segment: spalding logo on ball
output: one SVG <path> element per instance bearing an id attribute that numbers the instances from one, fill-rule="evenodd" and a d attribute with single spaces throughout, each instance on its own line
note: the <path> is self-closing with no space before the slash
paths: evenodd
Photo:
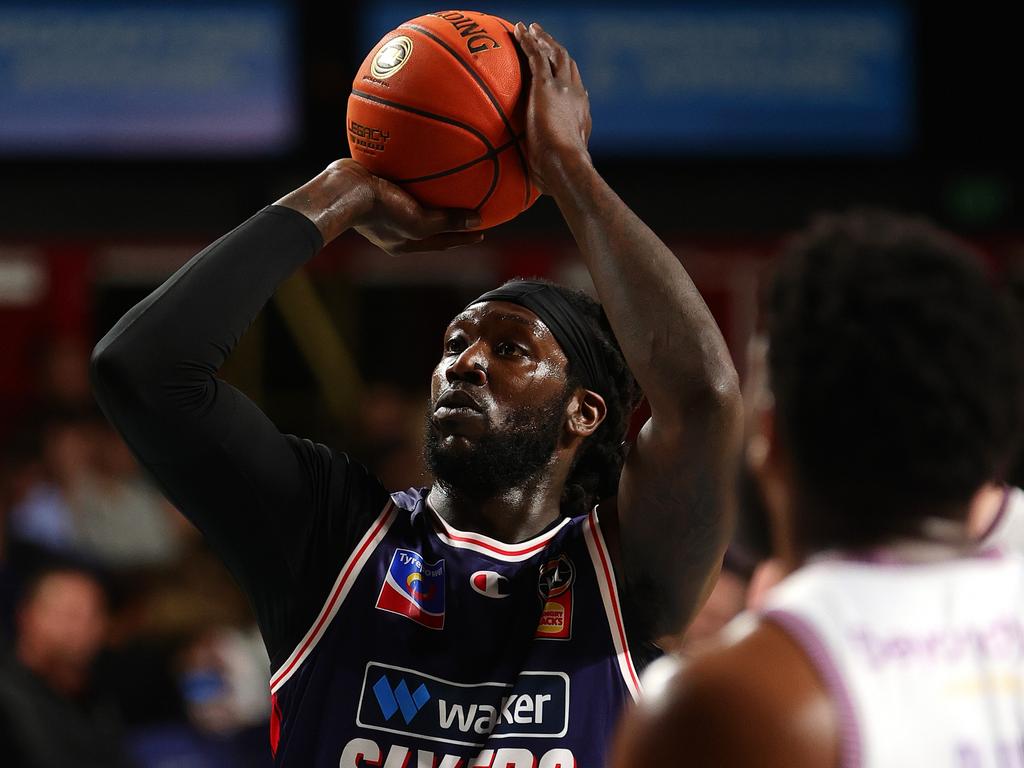
<path id="1" fill-rule="evenodd" d="M 500 17 L 471 11 L 441 11 L 410 20 L 388 34 L 375 46 L 357 72 L 348 104 L 347 129 L 351 156 L 376 174 L 396 182 L 426 206 L 474 209 L 481 215 L 481 229 L 510 220 L 534 203 L 539 193 L 529 181 L 524 132 L 528 71 L 515 42 L 512 25 Z"/>

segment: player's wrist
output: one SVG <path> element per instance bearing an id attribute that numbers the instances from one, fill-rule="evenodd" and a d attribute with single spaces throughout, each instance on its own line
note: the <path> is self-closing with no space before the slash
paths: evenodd
<path id="1" fill-rule="evenodd" d="M 573 147 L 565 150 L 552 153 L 553 159 L 543 175 L 543 181 L 544 191 L 558 201 L 562 198 L 576 193 L 581 186 L 586 184 L 596 171 L 589 153 L 586 148 Z"/>
<path id="2" fill-rule="evenodd" d="M 322 172 L 302 186 L 277 201 L 278 205 L 291 208 L 305 215 L 319 229 L 325 244 L 331 241 L 348 229 L 358 224 L 372 211 L 375 199 L 374 178 L 361 166 L 351 159 L 343 159 L 332 163 Z"/>
<path id="3" fill-rule="evenodd" d="M 594 167 L 588 151 L 584 148 L 557 153 L 552 161 L 548 162 L 548 167 L 539 181 L 544 192 L 552 197 L 561 208 L 573 201 L 578 201 L 585 190 L 591 187 L 597 172 Z"/>

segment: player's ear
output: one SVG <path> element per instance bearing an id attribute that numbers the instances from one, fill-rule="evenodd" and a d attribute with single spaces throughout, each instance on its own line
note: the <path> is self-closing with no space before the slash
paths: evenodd
<path id="1" fill-rule="evenodd" d="M 570 401 L 568 408 L 567 430 L 573 435 L 584 438 L 593 434 L 604 420 L 607 414 L 607 407 L 603 398 L 598 394 L 587 389 L 579 388 Z"/>
<path id="2" fill-rule="evenodd" d="M 1008 497 L 1010 492 L 1006 487 L 995 483 L 987 483 L 977 490 L 968 506 L 967 527 L 968 534 L 972 540 L 979 541 L 992 531 L 1009 501 Z"/>

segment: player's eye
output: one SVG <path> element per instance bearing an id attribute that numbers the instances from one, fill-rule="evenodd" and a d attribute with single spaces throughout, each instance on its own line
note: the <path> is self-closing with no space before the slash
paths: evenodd
<path id="1" fill-rule="evenodd" d="M 526 351 L 523 347 L 512 342 L 500 342 L 494 347 L 497 354 L 504 356 L 518 356 L 525 355 Z"/>
<path id="2" fill-rule="evenodd" d="M 444 353 L 449 355 L 461 353 L 466 347 L 466 343 L 464 338 L 460 336 L 454 336 L 447 339 L 444 344 Z"/>

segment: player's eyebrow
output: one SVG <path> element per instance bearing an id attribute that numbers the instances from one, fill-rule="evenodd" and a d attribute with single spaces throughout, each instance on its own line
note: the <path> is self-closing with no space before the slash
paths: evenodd
<path id="1" fill-rule="evenodd" d="M 518 315 L 502 313 L 497 313 L 492 316 L 499 320 L 510 321 L 529 327 L 532 331 L 537 327 L 537 322 L 528 318 Z"/>
<path id="2" fill-rule="evenodd" d="M 524 326 L 529 329 L 534 333 L 541 333 L 541 323 L 523 316 L 515 314 L 500 312 L 488 313 L 487 317 L 502 321 L 510 321 Z M 453 319 L 449 325 L 450 330 L 462 325 L 469 325 L 474 326 L 479 324 L 483 318 L 478 318 L 464 313 L 457 316 Z"/>

